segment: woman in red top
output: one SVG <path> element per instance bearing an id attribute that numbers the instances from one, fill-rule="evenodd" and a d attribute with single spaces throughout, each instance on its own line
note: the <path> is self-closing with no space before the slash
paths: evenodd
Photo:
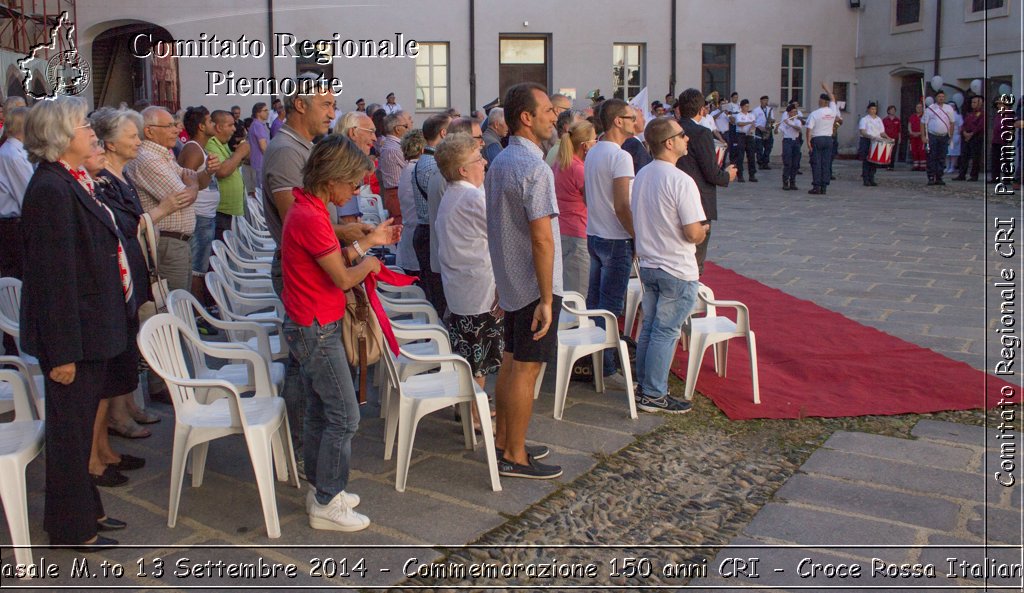
<path id="1" fill-rule="evenodd" d="M 390 219 L 350 247 L 341 248 L 328 213 L 328 203 L 341 206 L 358 194 L 365 174 L 372 170 L 373 162 L 351 140 L 340 135 L 328 135 L 315 146 L 303 170 L 303 188 L 293 189 L 295 201 L 284 222 L 282 236 L 283 301 L 287 314 L 284 332 L 291 351 L 300 364 L 303 379 L 311 386 L 307 398 L 304 422 L 304 459 L 307 478 L 315 488 L 308 493 L 306 502 L 310 526 L 316 529 L 355 531 L 366 528 L 371 520 L 352 509 L 361 502 L 358 496 L 345 491 L 349 477 L 351 442 L 359 423 L 359 406 L 341 338 L 341 320 L 345 312 L 345 291 L 362 282 L 368 274 L 381 271 L 381 263 L 377 258 L 364 256 L 367 249 L 392 242 L 396 229 Z M 361 259 L 351 268 L 345 262 Z"/>
<path id="2" fill-rule="evenodd" d="M 596 142 L 596 134 L 593 124 L 584 120 L 572 124 L 560 142 L 556 163 L 553 167 L 560 228 L 563 269 L 563 288 L 586 295 L 589 283 L 590 258 L 587 247 L 586 227 L 587 223 L 587 210 L 584 188 L 584 160 L 587 153 Z"/>
<path id="3" fill-rule="evenodd" d="M 901 121 L 896 115 L 897 110 L 895 106 L 891 105 L 887 109 L 887 115 L 883 120 L 884 129 L 887 136 L 895 141 L 888 170 L 894 170 L 901 138 Z"/>
<path id="4" fill-rule="evenodd" d="M 913 164 L 912 171 L 926 171 L 927 156 L 925 148 L 925 137 L 924 130 L 921 124 L 921 119 L 924 110 L 922 104 L 918 103 L 915 107 L 915 113 L 910 116 L 908 120 L 908 131 L 910 138 L 910 147 Z"/>

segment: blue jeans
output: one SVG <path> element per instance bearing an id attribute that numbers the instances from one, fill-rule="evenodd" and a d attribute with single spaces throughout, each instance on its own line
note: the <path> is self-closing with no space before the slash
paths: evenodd
<path id="1" fill-rule="evenodd" d="M 285 362 L 286 368 L 284 383 L 281 395 L 285 401 L 294 449 L 299 452 L 303 450 L 304 411 L 312 389 L 308 380 L 303 377 L 300 365 L 296 358 L 295 353 L 290 351 L 288 358 Z M 271 277 L 272 285 L 276 294 L 280 298 L 283 291 L 283 281 L 280 250 L 276 250 L 271 265 Z M 287 312 L 284 317 L 287 321 Z"/>
<path id="2" fill-rule="evenodd" d="M 929 180 L 941 181 L 946 164 L 946 160 L 949 144 L 949 136 L 939 136 L 932 134 L 928 134 L 929 150 L 927 160 L 927 173 Z"/>
<path id="3" fill-rule="evenodd" d="M 668 394 L 668 377 L 683 323 L 693 308 L 697 295 L 698 281 L 681 280 L 660 269 L 640 268 L 640 276 L 644 289 L 642 304 L 644 315 L 637 346 L 637 357 L 638 379 L 645 396 L 659 397 Z"/>
<path id="4" fill-rule="evenodd" d="M 622 316 L 634 252 L 633 239 L 608 239 L 587 235 L 587 245 L 590 256 L 590 270 L 588 291 L 586 301 L 588 309 L 602 309 L 610 311 L 616 316 Z M 616 349 L 605 349 L 603 376 L 610 376 L 618 371 L 616 360 Z M 604 320 L 599 318 L 594 322 L 604 329 Z"/>
<path id="5" fill-rule="evenodd" d="M 304 462 L 307 478 L 316 488 L 316 500 L 325 505 L 346 488 L 349 478 L 352 439 L 357 430 L 360 418 L 359 406 L 341 338 L 341 320 L 321 326 L 315 319 L 310 327 L 300 326 L 288 318 L 284 331 L 291 351 L 300 364 L 302 378 L 312 386 L 306 404 L 303 433 L 304 441 Z"/>
<path id="6" fill-rule="evenodd" d="M 813 180 L 813 185 L 822 188 L 829 186 L 832 156 L 832 138 L 829 136 L 820 136 L 811 138 L 811 143 L 812 151 L 810 156 Z"/>
<path id="7" fill-rule="evenodd" d="M 801 153 L 801 141 L 798 139 L 793 139 L 783 138 L 783 181 L 795 182 L 796 171 L 798 170 Z"/>
<path id="8" fill-rule="evenodd" d="M 205 217 L 196 215 L 196 224 L 194 232 L 189 242 L 191 251 L 191 268 L 194 275 L 203 275 L 209 270 L 209 261 L 212 251 L 212 243 L 215 236 L 216 226 L 215 228 L 216 221 L 215 217 Z"/>

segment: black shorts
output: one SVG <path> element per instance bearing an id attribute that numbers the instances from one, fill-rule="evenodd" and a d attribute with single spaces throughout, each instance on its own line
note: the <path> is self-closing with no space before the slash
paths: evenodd
<path id="1" fill-rule="evenodd" d="M 534 340 L 531 328 L 535 308 L 539 304 L 539 299 L 518 310 L 505 313 L 504 322 L 504 328 L 505 352 L 513 353 L 513 360 L 521 362 L 549 362 L 554 359 L 558 343 L 557 338 L 559 313 L 561 309 L 562 298 L 554 294 L 552 305 L 552 321 L 547 333 L 539 340 Z"/>

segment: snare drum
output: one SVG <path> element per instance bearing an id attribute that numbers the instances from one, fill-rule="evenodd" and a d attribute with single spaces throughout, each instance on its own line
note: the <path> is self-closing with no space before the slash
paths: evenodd
<path id="1" fill-rule="evenodd" d="M 728 148 L 728 144 L 717 140 L 715 140 L 715 154 L 718 166 L 722 167 Z"/>
<path id="2" fill-rule="evenodd" d="M 870 163 L 881 166 L 888 166 L 891 162 L 891 157 L 895 142 L 891 139 L 876 138 L 871 140 L 867 160 Z"/>

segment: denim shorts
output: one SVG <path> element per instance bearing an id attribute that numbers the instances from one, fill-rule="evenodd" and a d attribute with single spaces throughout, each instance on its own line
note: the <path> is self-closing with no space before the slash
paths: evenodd
<path id="1" fill-rule="evenodd" d="M 190 240 L 191 254 L 192 258 L 191 265 L 192 272 L 194 276 L 203 276 L 209 270 L 209 261 L 212 251 L 212 243 L 214 239 L 216 227 L 216 218 L 196 215 L 196 224 L 194 232 Z"/>

